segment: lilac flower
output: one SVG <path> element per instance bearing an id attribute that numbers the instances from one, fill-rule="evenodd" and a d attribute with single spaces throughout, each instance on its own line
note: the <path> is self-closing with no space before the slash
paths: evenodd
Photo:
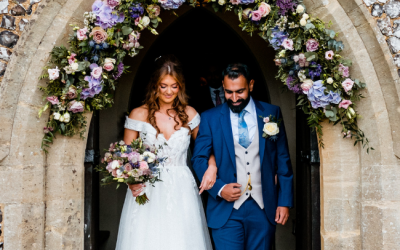
<path id="1" fill-rule="evenodd" d="M 280 14 L 278 15 L 284 16 L 290 11 L 294 12 L 295 11 L 294 6 L 295 8 L 296 4 L 294 1 L 290 0 L 277 0 L 276 3 L 276 5 L 280 8 L 278 13 Z"/>
<path id="2" fill-rule="evenodd" d="M 310 76 L 313 81 L 315 77 L 319 77 L 322 71 L 322 67 L 319 63 L 318 66 L 316 62 L 311 62 L 311 65 L 317 65 L 317 66 L 310 69 L 309 72 L 309 76 Z"/>
<path id="3" fill-rule="evenodd" d="M 103 5 L 103 2 L 99 0 L 97 1 L 95 1 L 92 6 L 92 12 L 97 15 L 102 11 L 100 10 Z"/>
<path id="4" fill-rule="evenodd" d="M 161 3 L 161 7 L 162 7 L 167 10 L 172 9 L 177 9 L 186 1 L 184 0 L 169 0 L 165 1 L 162 1 Z"/>
<path id="5" fill-rule="evenodd" d="M 125 17 L 123 13 L 113 13 L 113 9 L 109 6 L 103 4 L 99 9 L 97 15 L 96 13 L 97 19 L 95 23 L 95 25 L 99 26 L 104 29 L 110 28 L 114 26 L 118 23 L 120 23 L 124 21 Z"/>
<path id="6" fill-rule="evenodd" d="M 129 13 L 132 18 L 135 19 L 143 15 L 144 11 L 144 8 L 143 8 L 141 3 L 137 3 L 139 4 L 133 4 L 129 9 Z"/>
<path id="7" fill-rule="evenodd" d="M 287 85 L 289 90 L 290 90 L 296 94 L 301 94 L 303 93 L 301 87 L 300 88 L 300 84 L 297 83 L 293 84 L 293 83 L 295 80 L 295 78 L 291 76 L 290 76 L 286 79 L 286 83 Z"/>
<path id="8" fill-rule="evenodd" d="M 281 49 L 278 47 L 280 47 L 285 39 L 288 38 L 288 33 L 284 31 L 280 31 L 278 27 L 276 26 L 272 31 L 272 37 L 269 41 L 272 47 L 276 50 Z"/>
<path id="9" fill-rule="evenodd" d="M 321 98 L 323 101 L 331 103 L 338 104 L 341 102 L 342 98 L 340 97 L 340 93 L 335 92 L 331 91 L 328 94 Z"/>
<path id="10" fill-rule="evenodd" d="M 86 76 L 84 79 L 89 82 L 89 88 L 86 88 L 82 90 L 81 95 L 81 99 L 85 100 L 85 99 L 89 98 L 93 98 L 94 96 L 95 95 L 100 93 L 102 89 L 102 86 L 99 79 L 95 79 L 89 76 Z"/>
<path id="11" fill-rule="evenodd" d="M 323 99 L 325 95 L 324 90 L 325 92 L 326 87 L 323 86 L 321 80 L 314 82 L 313 86 L 312 86 L 308 92 L 307 96 L 313 108 L 316 109 L 321 107 L 323 108 L 328 105 L 329 105 L 329 102 L 324 99 Z"/>
<path id="12" fill-rule="evenodd" d="M 124 69 L 124 64 L 121 62 L 120 62 L 117 67 L 118 72 L 115 76 L 114 74 L 114 79 L 118 79 L 122 74 Z"/>

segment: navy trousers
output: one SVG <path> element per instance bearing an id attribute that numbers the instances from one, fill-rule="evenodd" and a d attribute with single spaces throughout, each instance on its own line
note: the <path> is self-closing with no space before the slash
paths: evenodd
<path id="1" fill-rule="evenodd" d="M 212 229 L 212 236 L 217 250 L 270 250 L 275 234 L 276 226 L 270 223 L 265 214 L 264 209 L 261 209 L 255 201 L 250 196 L 241 206 L 238 210 L 234 209 L 233 210 L 227 222 L 223 227 L 216 229 Z"/>

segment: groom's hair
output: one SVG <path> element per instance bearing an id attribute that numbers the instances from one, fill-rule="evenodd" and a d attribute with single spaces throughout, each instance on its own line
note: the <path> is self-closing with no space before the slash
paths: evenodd
<path id="1" fill-rule="evenodd" d="M 248 84 L 252 79 L 249 68 L 246 64 L 242 63 L 234 63 L 230 64 L 223 70 L 222 75 L 223 80 L 224 79 L 226 75 L 227 77 L 233 80 L 238 78 L 240 75 L 244 76 Z"/>

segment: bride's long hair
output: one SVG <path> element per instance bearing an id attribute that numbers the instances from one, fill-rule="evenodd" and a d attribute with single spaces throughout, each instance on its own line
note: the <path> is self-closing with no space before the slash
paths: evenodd
<path id="1" fill-rule="evenodd" d="M 153 71 L 149 85 L 144 103 L 148 106 L 148 120 L 151 125 L 157 130 L 157 135 L 161 132 L 157 125 L 156 121 L 155 112 L 160 111 L 159 96 L 159 88 L 161 81 L 165 76 L 169 75 L 175 79 L 179 87 L 178 95 L 173 102 L 172 108 L 167 110 L 167 115 L 172 109 L 177 114 L 173 117 L 176 124 L 173 129 L 177 130 L 179 126 L 179 120 L 182 124 L 182 127 L 188 128 L 191 135 L 192 131 L 188 125 L 188 116 L 185 111 L 188 104 L 188 97 L 185 90 L 185 79 L 184 79 L 182 67 L 178 59 L 173 55 L 167 55 L 161 57 L 156 60 L 155 70 Z"/>

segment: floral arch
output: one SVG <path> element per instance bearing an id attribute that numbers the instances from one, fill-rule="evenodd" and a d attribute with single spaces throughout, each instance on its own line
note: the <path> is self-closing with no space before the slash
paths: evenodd
<path id="1" fill-rule="evenodd" d="M 123 63 L 125 56 L 135 57 L 143 47 L 140 43 L 140 34 L 146 30 L 157 36 L 157 28 L 163 20 L 159 17 L 160 11 L 177 9 L 185 2 L 181 0 L 138 1 L 126 0 L 98 0 L 93 3 L 91 12 L 84 12 L 84 28 L 71 24 L 73 32 L 69 39 L 69 48 L 62 46 L 52 48 L 50 62 L 41 78 L 48 79 L 46 87 L 42 87 L 47 102 L 39 112 L 39 116 L 49 108 L 51 115 L 44 130 L 45 134 L 42 141 L 42 149 L 46 152 L 57 133 L 67 136 L 79 134 L 83 137 L 86 126 L 85 111 L 101 110 L 110 107 L 113 102 L 112 91 L 116 88 L 119 78 L 128 68 Z M 355 138 L 355 146 L 359 141 L 368 151 L 372 149 L 363 131 L 358 128 L 357 121 L 360 117 L 355 108 L 355 103 L 363 97 L 358 91 L 367 85 L 349 76 L 351 61 L 343 58 L 340 54 L 344 47 L 343 43 L 335 39 L 337 33 L 327 27 L 323 21 L 307 14 L 305 5 L 295 0 L 262 1 L 258 0 L 214 0 L 209 2 L 215 11 L 232 11 L 238 16 L 242 30 L 252 35 L 259 35 L 276 50 L 275 63 L 279 68 L 276 78 L 281 80 L 287 89 L 298 95 L 298 106 L 309 116 L 308 121 L 309 126 L 317 129 L 321 146 L 323 146 L 321 121 L 327 119 L 334 124 L 341 124 L 344 138 Z M 194 7 L 200 3 L 190 0 L 190 4 Z"/>

